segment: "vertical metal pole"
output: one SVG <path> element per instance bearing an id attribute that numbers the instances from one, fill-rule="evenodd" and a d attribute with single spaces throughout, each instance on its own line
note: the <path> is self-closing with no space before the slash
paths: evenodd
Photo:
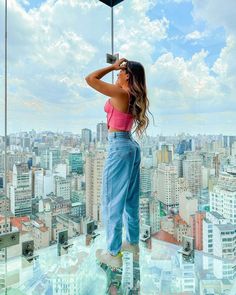
<path id="1" fill-rule="evenodd" d="M 7 220 L 6 211 L 7 205 L 6 207 L 7 197 L 7 0 L 5 0 L 5 134 L 4 153 L 5 151 L 4 158 L 4 164 L 5 182 L 4 186 L 5 206 L 4 211 L 5 219 L 5 232 L 7 232 Z M 5 283 L 7 280 L 6 281 L 7 272 L 7 246 L 5 249 Z M 5 285 L 5 292 L 7 292 L 6 283 Z"/>
<path id="2" fill-rule="evenodd" d="M 113 19 L 114 21 L 113 16 L 113 7 L 111 7 L 111 44 L 112 56 L 114 53 L 114 24 Z"/>
<path id="3" fill-rule="evenodd" d="M 114 53 L 114 30 L 113 15 L 113 5 L 111 8 L 111 46 L 112 56 Z M 112 85 L 114 82 L 114 71 L 112 71 Z"/>

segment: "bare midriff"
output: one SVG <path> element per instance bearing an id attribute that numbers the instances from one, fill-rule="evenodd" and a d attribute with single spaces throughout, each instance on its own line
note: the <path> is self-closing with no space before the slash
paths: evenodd
<path id="1" fill-rule="evenodd" d="M 123 130 L 114 129 L 110 127 L 108 130 L 110 131 L 108 132 L 113 132 L 117 131 L 122 132 L 127 132 Z"/>

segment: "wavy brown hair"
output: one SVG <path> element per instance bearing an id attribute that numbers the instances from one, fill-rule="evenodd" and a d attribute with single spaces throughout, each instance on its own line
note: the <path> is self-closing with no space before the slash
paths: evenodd
<path id="1" fill-rule="evenodd" d="M 130 96 L 130 111 L 134 117 L 135 129 L 134 131 L 140 138 L 144 132 L 144 130 L 146 134 L 146 129 L 149 124 L 149 119 L 147 115 L 147 111 L 153 116 L 149 109 L 149 100 L 147 96 L 146 80 L 144 67 L 141 63 L 134 61 L 127 61 L 125 69 L 127 74 L 129 74 L 128 83 L 129 90 Z"/>

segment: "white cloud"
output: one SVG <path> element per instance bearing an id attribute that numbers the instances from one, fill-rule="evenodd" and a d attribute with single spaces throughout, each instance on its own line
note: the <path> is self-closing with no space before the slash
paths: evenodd
<path id="1" fill-rule="evenodd" d="M 207 64 L 205 60 L 209 52 L 203 50 L 193 55 L 191 59 L 185 60 L 179 57 L 174 57 L 171 52 L 166 53 L 159 57 L 151 67 L 149 75 L 150 96 L 156 99 L 152 101 L 156 108 L 158 114 L 170 114 L 201 113 L 212 113 L 222 111 L 236 111 L 235 95 L 236 91 L 235 87 L 236 83 L 236 73 L 235 62 L 229 62 L 235 55 L 235 42 L 229 37 L 226 47 L 222 49 L 220 56 L 211 69 Z"/>
<path id="2" fill-rule="evenodd" d="M 236 2 L 235 0 L 229 0 L 225 1 L 219 0 L 209 0 L 205 1 L 199 0 L 192 0 L 193 6 L 194 7 L 193 11 L 193 15 L 196 20 L 200 19 L 201 20 L 205 20 L 211 28 L 212 27 L 219 27 L 223 26 L 226 30 L 228 33 L 233 34 L 231 33 L 236 34 L 236 24 L 235 20 Z"/>
<path id="3" fill-rule="evenodd" d="M 146 14 L 147 11 L 151 9 L 156 5 L 158 1 L 156 0 L 148 0 L 144 1 L 136 0 L 131 0 L 131 6 L 135 8 L 134 9 L 140 13 L 145 14 Z"/>
<path id="4" fill-rule="evenodd" d="M 194 31 L 190 33 L 185 36 L 186 40 L 197 40 L 202 39 L 207 36 L 207 33 L 205 32 L 201 32 L 197 30 Z"/>
<path id="5" fill-rule="evenodd" d="M 236 58 L 235 60 L 236 54 L 236 39 L 233 35 L 229 35 L 226 41 L 226 45 L 222 50 L 212 69 L 216 74 L 218 74 L 221 79 L 230 78 L 236 77 Z"/>

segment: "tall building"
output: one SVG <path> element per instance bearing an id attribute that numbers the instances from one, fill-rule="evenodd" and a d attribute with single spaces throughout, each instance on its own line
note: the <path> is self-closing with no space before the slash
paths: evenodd
<path id="1" fill-rule="evenodd" d="M 151 192 L 151 182 L 152 172 L 152 168 L 141 167 L 140 174 L 140 193 L 141 195 L 145 195 L 146 197 L 150 196 Z"/>
<path id="2" fill-rule="evenodd" d="M 49 169 L 50 161 L 49 150 L 47 149 L 45 149 L 41 151 L 40 154 L 40 167 L 46 170 L 47 169 Z"/>
<path id="3" fill-rule="evenodd" d="M 11 209 L 12 213 L 16 216 L 23 216 L 32 214 L 32 174 L 30 169 L 29 171 L 28 164 L 26 163 L 22 163 L 18 164 L 18 163 L 13 165 L 13 175 L 12 184 L 9 191 L 10 197 Z"/>
<path id="4" fill-rule="evenodd" d="M 56 197 L 61 197 L 65 200 L 70 200 L 71 192 L 71 185 L 69 177 L 68 179 L 66 179 L 64 178 L 59 176 L 55 176 L 54 178 L 55 184 L 55 191 Z"/>
<path id="5" fill-rule="evenodd" d="M 236 136 L 223 136 L 223 147 L 225 148 L 229 148 L 230 154 L 231 156 L 232 154 L 232 146 L 235 141 L 236 143 Z"/>
<path id="6" fill-rule="evenodd" d="M 82 176 L 83 172 L 83 162 L 82 153 L 80 152 L 70 152 L 69 156 L 69 160 L 70 172 L 75 172 L 73 173 L 81 174 Z"/>
<path id="7" fill-rule="evenodd" d="M 12 230 L 11 216 L 6 216 L 6 214 L 7 213 L 3 212 L 2 213 L 0 216 L 0 235 L 7 232 L 11 232 Z M 5 216 L 6 218 L 6 226 L 5 223 Z M 2 247 L 0 251 L 4 249 Z M 1 273 L 2 275 L 2 272 Z"/>
<path id="8" fill-rule="evenodd" d="M 83 129 L 82 130 L 81 135 L 81 139 L 82 143 L 86 144 L 84 145 L 89 145 L 91 143 L 92 139 L 92 131 L 90 129 L 86 128 L 85 128 Z"/>
<path id="9" fill-rule="evenodd" d="M 233 170 L 232 172 L 222 171 L 224 172 L 220 172 L 219 178 L 217 184 L 213 187 L 213 191 L 210 191 L 210 211 L 214 210 L 220 214 L 225 218 L 232 224 L 236 224 L 236 174 Z"/>
<path id="10" fill-rule="evenodd" d="M 85 175 L 86 197 L 86 217 L 88 217 L 97 221 L 101 221 L 101 215 L 102 181 L 102 176 L 105 158 L 105 154 L 104 151 L 97 150 L 94 153 L 90 152 L 86 155 L 85 162 Z"/>
<path id="11" fill-rule="evenodd" d="M 25 150 L 26 150 L 30 151 L 31 145 L 30 137 L 22 137 L 21 140 L 21 145 L 24 149 Z"/>
<path id="12" fill-rule="evenodd" d="M 44 198 L 46 198 L 48 194 L 55 193 L 54 177 L 52 171 L 50 170 L 45 170 L 45 173 L 43 183 L 44 187 L 43 190 L 44 194 Z"/>
<path id="13" fill-rule="evenodd" d="M 213 246 L 213 255 L 214 255 L 221 258 L 234 259 L 236 255 L 235 243 L 236 237 L 236 225 L 232 224 L 218 224 L 214 226 L 213 227 L 213 241 L 214 239 Z"/>
<path id="14" fill-rule="evenodd" d="M 202 169 L 201 171 L 202 162 L 200 158 L 194 157 L 194 155 L 189 156 L 191 157 L 187 156 L 187 158 L 183 160 L 183 176 L 187 181 L 189 190 L 193 195 L 195 197 L 199 197 L 201 193 L 201 189 L 202 183 L 201 185 L 202 175 Z"/>
<path id="15" fill-rule="evenodd" d="M 64 178 L 68 177 L 66 176 L 69 175 L 69 167 L 67 166 L 70 166 L 66 163 L 59 163 L 61 164 L 57 164 L 54 168 L 54 175 L 60 176 Z"/>
<path id="16" fill-rule="evenodd" d="M 10 212 L 10 199 L 6 197 L 5 198 L 5 193 L 1 188 L 0 190 L 0 215 L 6 215 L 6 212 Z"/>
<path id="17" fill-rule="evenodd" d="M 52 170 L 55 166 L 56 165 L 60 163 L 61 163 L 61 153 L 59 149 L 60 148 L 50 148 L 49 151 L 49 169 Z"/>
<path id="18" fill-rule="evenodd" d="M 235 141 L 232 145 L 232 157 L 236 159 L 236 143 Z"/>
<path id="19" fill-rule="evenodd" d="M 97 126 L 97 142 L 99 142 L 103 144 L 107 142 L 108 131 L 107 124 L 102 122 L 103 123 L 98 123 Z"/>
<path id="20" fill-rule="evenodd" d="M 209 180 L 210 173 L 210 169 L 207 167 L 202 166 L 202 174 L 201 172 L 202 176 L 202 181 L 201 179 L 202 184 L 202 188 L 204 189 L 208 188 Z"/>
<path id="21" fill-rule="evenodd" d="M 173 216 L 174 226 L 174 236 L 178 242 L 182 242 L 183 236 L 189 235 L 191 231 L 190 230 L 190 226 L 181 218 L 179 214 Z"/>
<path id="22" fill-rule="evenodd" d="M 206 216 L 203 220 L 203 251 L 206 253 L 213 254 L 213 247 L 215 243 L 215 241 L 213 235 L 213 228 L 215 225 L 222 224 L 227 224 L 227 220 L 221 215 L 218 213 L 214 211 L 210 212 L 206 212 Z"/>
<path id="23" fill-rule="evenodd" d="M 157 184 L 158 182 L 157 189 L 157 197 L 164 207 L 164 210 L 167 210 L 172 207 L 176 207 L 178 206 L 179 192 L 179 186 L 176 167 L 172 165 L 164 163 L 162 163 L 158 165 L 158 176 Z"/>
<path id="24" fill-rule="evenodd" d="M 190 218 L 191 235 L 194 239 L 194 245 L 195 249 L 199 250 L 199 251 L 203 250 L 203 219 L 205 218 L 206 214 L 205 212 L 196 212 L 196 213 L 191 215 Z"/>
<path id="25" fill-rule="evenodd" d="M 44 170 L 41 168 L 38 169 L 33 171 L 33 195 L 36 199 L 37 198 L 43 197 L 44 179 Z"/>
<path id="26" fill-rule="evenodd" d="M 150 225 L 150 202 L 149 198 L 142 197 L 144 198 L 140 198 L 139 206 L 140 222 L 141 225 L 146 224 L 146 225 Z"/>
<path id="27" fill-rule="evenodd" d="M 183 177 L 183 159 L 184 159 L 183 155 L 181 155 L 175 154 L 175 156 L 172 163 L 173 163 L 173 164 L 176 168 L 177 169 L 177 173 L 178 177 Z"/>
<path id="28" fill-rule="evenodd" d="M 157 160 L 158 164 L 161 163 L 170 163 L 172 161 L 173 157 L 173 149 L 170 148 L 169 145 L 165 144 L 162 144 L 160 150 L 157 151 Z"/>
<path id="29" fill-rule="evenodd" d="M 158 232 L 160 229 L 160 221 L 161 217 L 160 210 L 160 203 L 156 198 L 152 198 L 149 203 L 150 220 L 150 224 L 152 232 L 153 233 Z"/>
<path id="30" fill-rule="evenodd" d="M 28 167 L 28 164 L 26 163 L 17 163 L 15 164 L 14 164 L 13 168 L 12 183 L 15 188 L 30 188 L 31 190 L 31 173 Z"/>
<path id="31" fill-rule="evenodd" d="M 228 223 L 227 219 L 226 219 L 215 211 L 210 212 L 206 212 L 206 217 L 203 221 L 203 251 L 209 254 L 212 254 L 220 259 L 214 259 L 213 269 L 214 271 L 214 275 L 218 278 L 233 280 L 236 276 L 235 262 L 236 252 L 235 244 L 236 236 L 236 225 L 234 224 Z"/>
<path id="32" fill-rule="evenodd" d="M 185 151 L 192 151 L 192 141 L 191 139 L 189 140 L 181 140 L 181 142 L 179 142 L 176 148 L 175 152 L 180 155 L 184 154 Z M 195 150 L 195 145 L 194 148 Z"/>
<path id="33" fill-rule="evenodd" d="M 217 177 L 219 177 L 219 173 L 221 169 L 220 170 L 220 165 L 221 163 L 219 154 L 215 154 L 213 158 L 213 166 L 215 167 L 213 167 L 215 174 L 213 174 Z"/>
<path id="34" fill-rule="evenodd" d="M 156 193 L 158 190 L 158 182 L 157 184 L 158 176 L 158 171 L 156 167 L 154 167 L 153 170 L 153 172 L 151 184 L 151 190 L 152 194 L 154 192 Z"/>
<path id="35" fill-rule="evenodd" d="M 0 173 L 0 190 L 4 188 L 4 175 L 1 175 Z M 3 174 L 3 173 L 2 172 L 2 174 Z"/>
<path id="36" fill-rule="evenodd" d="M 190 225 L 190 217 L 191 215 L 196 213 L 198 209 L 198 199 L 191 194 L 193 193 L 189 193 L 188 191 L 186 192 L 181 192 L 179 198 L 179 214 L 184 221 L 186 221 L 187 224 Z"/>

